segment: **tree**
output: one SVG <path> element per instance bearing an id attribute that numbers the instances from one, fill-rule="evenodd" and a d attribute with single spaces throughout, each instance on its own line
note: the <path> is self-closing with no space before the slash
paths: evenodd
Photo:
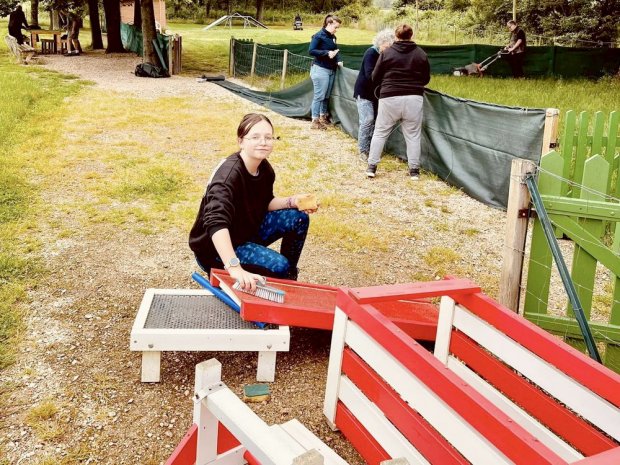
<path id="1" fill-rule="evenodd" d="M 39 4 L 39 0 L 31 0 L 31 12 L 30 17 L 31 15 L 30 24 L 31 26 L 38 27 L 38 20 Z"/>
<path id="2" fill-rule="evenodd" d="M 102 39 L 101 28 L 99 20 L 99 4 L 98 0 L 88 0 L 89 17 L 91 26 L 92 48 L 95 50 L 100 50 L 104 48 Z"/>
<path id="3" fill-rule="evenodd" d="M 154 11 L 153 0 L 141 0 L 142 31 L 143 39 L 143 58 L 145 63 L 149 63 L 157 66 L 161 66 L 153 44 L 153 40 L 156 40 L 157 36 Z"/>
<path id="4" fill-rule="evenodd" d="M 8 16 L 13 10 L 14 12 L 15 7 L 20 3 L 19 0 L 0 0 L 0 17 Z"/>
<path id="5" fill-rule="evenodd" d="M 256 0 L 256 19 L 261 22 L 263 21 L 264 11 L 264 0 Z"/>
<path id="6" fill-rule="evenodd" d="M 103 2 L 107 32 L 107 44 L 106 53 L 120 53 L 125 52 L 124 48 L 122 44 L 120 29 L 120 2 L 117 0 L 103 0 Z"/>

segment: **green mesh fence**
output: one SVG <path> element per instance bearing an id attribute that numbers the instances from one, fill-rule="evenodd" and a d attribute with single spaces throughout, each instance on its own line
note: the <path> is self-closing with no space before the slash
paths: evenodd
<path id="1" fill-rule="evenodd" d="M 143 52 L 143 41 L 142 32 L 133 26 L 125 23 L 121 23 L 121 39 L 125 50 L 132 51 L 142 57 Z M 169 37 L 158 33 L 157 36 L 157 41 L 164 58 L 166 66 L 169 66 L 168 61 L 168 47 Z"/>
<path id="2" fill-rule="evenodd" d="M 527 76 L 555 76 L 568 78 L 583 77 L 599 77 L 605 74 L 616 74 L 620 66 L 620 49 L 602 48 L 578 48 L 554 46 L 543 46 L 539 47 L 528 47 L 524 67 Z M 500 47 L 488 45 L 469 45 L 431 46 L 421 44 L 428 55 L 432 74 L 449 74 L 456 68 L 474 62 L 479 63 L 498 52 Z M 292 54 L 310 59 L 308 52 L 308 43 L 300 44 L 262 44 L 259 49 L 270 50 L 269 54 L 265 51 L 257 54 L 257 68 L 263 56 L 269 63 L 264 72 L 268 69 L 272 70 L 270 74 L 281 72 L 283 52 L 278 58 L 274 51 L 288 50 Z M 369 45 L 339 45 L 340 54 L 347 68 L 358 70 L 361 64 L 363 56 Z M 235 42 L 245 44 L 235 49 L 235 60 L 251 63 L 253 45 L 247 42 Z M 498 60 L 488 68 L 487 74 L 498 76 L 511 76 L 509 64 L 504 60 Z"/>

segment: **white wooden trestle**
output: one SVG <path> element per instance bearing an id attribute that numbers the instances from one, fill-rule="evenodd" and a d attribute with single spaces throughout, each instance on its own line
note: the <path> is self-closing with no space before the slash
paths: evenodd
<path id="1" fill-rule="evenodd" d="M 200 300 L 214 308 L 226 306 L 207 290 L 147 289 L 133 324 L 130 340 L 130 350 L 142 352 L 142 363 L 141 378 L 142 382 L 160 382 L 161 351 L 237 351 L 258 352 L 257 381 L 273 382 L 275 378 L 276 355 L 278 351 L 289 351 L 290 335 L 289 326 L 282 326 L 272 329 L 261 329 L 248 322 L 243 321 L 232 309 L 225 308 L 215 315 L 197 314 L 188 316 L 187 309 L 179 309 L 178 315 L 170 311 L 163 317 L 154 314 L 154 302 L 162 299 L 178 297 L 182 301 L 189 299 L 191 301 Z M 201 322 L 197 327 L 191 327 L 191 320 L 195 318 Z M 217 318 L 223 319 L 221 324 Z"/>

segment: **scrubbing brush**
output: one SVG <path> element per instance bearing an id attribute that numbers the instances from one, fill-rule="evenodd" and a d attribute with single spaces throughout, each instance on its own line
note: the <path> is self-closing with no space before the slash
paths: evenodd
<path id="1" fill-rule="evenodd" d="M 238 281 L 233 284 L 233 288 L 236 290 L 247 293 L 251 295 L 278 303 L 284 303 L 285 295 L 285 291 L 267 285 L 265 280 L 261 281 L 256 281 L 256 290 L 246 289 L 242 288 Z"/>

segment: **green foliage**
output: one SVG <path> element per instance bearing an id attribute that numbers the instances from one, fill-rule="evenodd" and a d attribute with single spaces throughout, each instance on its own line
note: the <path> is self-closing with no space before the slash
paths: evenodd
<path id="1" fill-rule="evenodd" d="M 8 16 L 15 8 L 20 2 L 19 0 L 0 0 L 0 17 Z"/>

